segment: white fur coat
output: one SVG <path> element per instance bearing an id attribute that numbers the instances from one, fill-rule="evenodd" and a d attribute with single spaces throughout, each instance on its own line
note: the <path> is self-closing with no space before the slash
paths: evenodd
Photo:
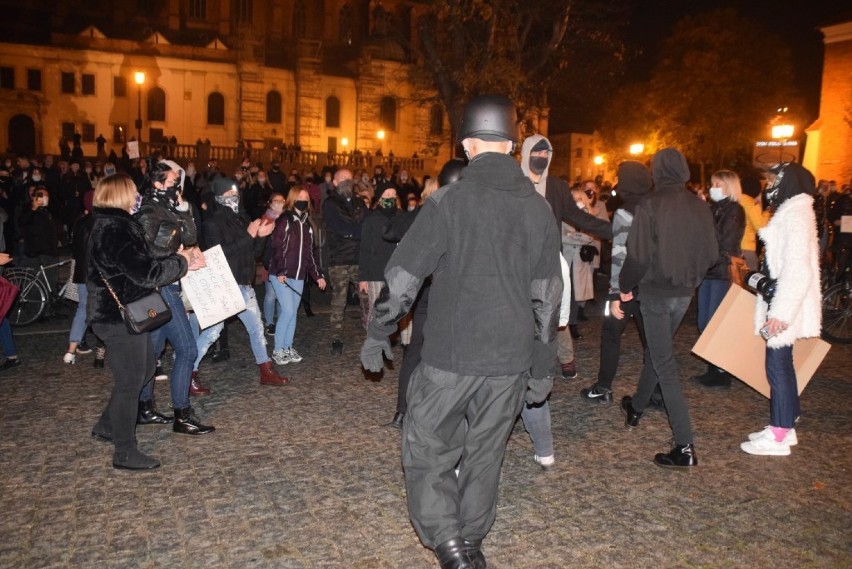
<path id="1" fill-rule="evenodd" d="M 798 338 L 819 337 L 821 330 L 821 304 L 819 258 L 815 216 L 813 208 L 813 198 L 805 193 L 791 198 L 781 205 L 766 226 L 758 232 L 765 245 L 765 259 L 772 277 L 777 279 L 777 289 L 770 308 L 758 294 L 754 319 L 756 335 L 769 317 L 788 323 L 788 329 L 768 340 L 767 347 L 778 348 L 793 345 Z"/>

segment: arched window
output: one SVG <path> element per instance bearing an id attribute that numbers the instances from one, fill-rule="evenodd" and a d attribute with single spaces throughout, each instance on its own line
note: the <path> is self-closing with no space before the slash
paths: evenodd
<path id="1" fill-rule="evenodd" d="M 340 8 L 338 20 L 338 39 L 343 44 L 351 45 L 353 37 L 353 29 L 351 8 L 348 2 L 345 2 Z"/>
<path id="2" fill-rule="evenodd" d="M 280 124 L 282 121 L 282 99 L 281 95 L 278 91 L 272 90 L 267 93 L 266 98 L 266 123 L 276 123 Z"/>
<path id="3" fill-rule="evenodd" d="M 443 111 L 440 104 L 434 104 L 430 110 L 430 135 L 437 136 L 443 134 Z"/>
<path id="4" fill-rule="evenodd" d="M 164 90 L 155 86 L 149 90 L 147 100 L 147 119 L 150 121 L 166 121 L 166 99 Z"/>
<path id="5" fill-rule="evenodd" d="M 326 128 L 340 128 L 340 102 L 338 98 L 334 96 L 329 96 L 326 101 Z"/>
<path id="6" fill-rule="evenodd" d="M 221 93 L 213 92 L 208 96 L 207 123 L 210 125 L 224 125 L 225 121 L 225 102 L 224 97 Z"/>
<path id="7" fill-rule="evenodd" d="M 396 131 L 396 100 L 392 97 L 387 96 L 382 98 L 380 106 L 380 119 L 382 127 L 386 130 L 392 131 Z"/>
<path id="8" fill-rule="evenodd" d="M 293 10 L 292 33 L 293 37 L 298 39 L 305 35 L 306 27 L 306 12 L 304 2 L 299 0 L 295 2 Z"/>

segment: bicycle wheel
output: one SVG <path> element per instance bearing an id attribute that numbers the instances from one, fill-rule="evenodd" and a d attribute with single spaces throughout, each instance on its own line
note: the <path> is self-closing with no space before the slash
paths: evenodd
<path id="1" fill-rule="evenodd" d="M 824 338 L 832 342 L 848 344 L 852 342 L 852 303 L 850 303 L 850 292 L 852 292 L 852 283 L 842 282 L 829 288 L 825 293 L 823 299 L 823 325 L 822 334 Z"/>
<path id="2" fill-rule="evenodd" d="M 42 285 L 33 273 L 28 271 L 7 271 L 4 275 L 9 281 L 19 287 L 20 291 L 15 301 L 9 311 L 7 317 L 13 326 L 25 326 L 33 323 L 41 316 L 45 309 L 48 296 Z"/>

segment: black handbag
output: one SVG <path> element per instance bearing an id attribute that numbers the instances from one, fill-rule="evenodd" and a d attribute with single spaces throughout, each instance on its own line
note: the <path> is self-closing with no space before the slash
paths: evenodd
<path id="1" fill-rule="evenodd" d="M 104 275 L 100 273 L 102 279 L 107 289 L 117 304 L 129 333 L 136 335 L 153 330 L 165 324 L 172 318 L 172 314 L 159 292 L 155 291 L 135 301 L 126 304 L 122 303 Z"/>
<path id="2" fill-rule="evenodd" d="M 596 255 L 598 255 L 598 250 L 595 246 L 591 245 L 583 245 L 580 249 L 579 253 L 580 259 L 584 262 L 589 263 L 593 262 Z"/>

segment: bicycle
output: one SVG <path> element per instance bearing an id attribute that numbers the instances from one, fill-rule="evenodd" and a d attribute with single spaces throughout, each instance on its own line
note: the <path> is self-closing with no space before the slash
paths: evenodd
<path id="1" fill-rule="evenodd" d="M 19 288 L 19 293 L 7 316 L 12 326 L 20 327 L 30 325 L 43 316 L 52 316 L 58 313 L 58 308 L 66 299 L 74 302 L 78 301 L 76 284 L 72 282 L 75 264 L 73 259 L 68 259 L 47 265 L 40 265 L 38 269 L 23 267 L 13 267 L 6 270 L 3 276 Z M 68 265 L 68 271 L 67 275 L 58 291 L 54 292 L 45 271 L 51 269 L 64 267 Z"/>
<path id="2" fill-rule="evenodd" d="M 843 246 L 835 259 L 835 264 L 827 283 L 827 287 L 823 293 L 822 308 L 823 325 L 822 335 L 826 340 L 837 343 L 848 344 L 852 343 L 852 303 L 849 298 L 852 294 L 852 267 L 850 267 L 850 252 L 849 247 Z"/>

